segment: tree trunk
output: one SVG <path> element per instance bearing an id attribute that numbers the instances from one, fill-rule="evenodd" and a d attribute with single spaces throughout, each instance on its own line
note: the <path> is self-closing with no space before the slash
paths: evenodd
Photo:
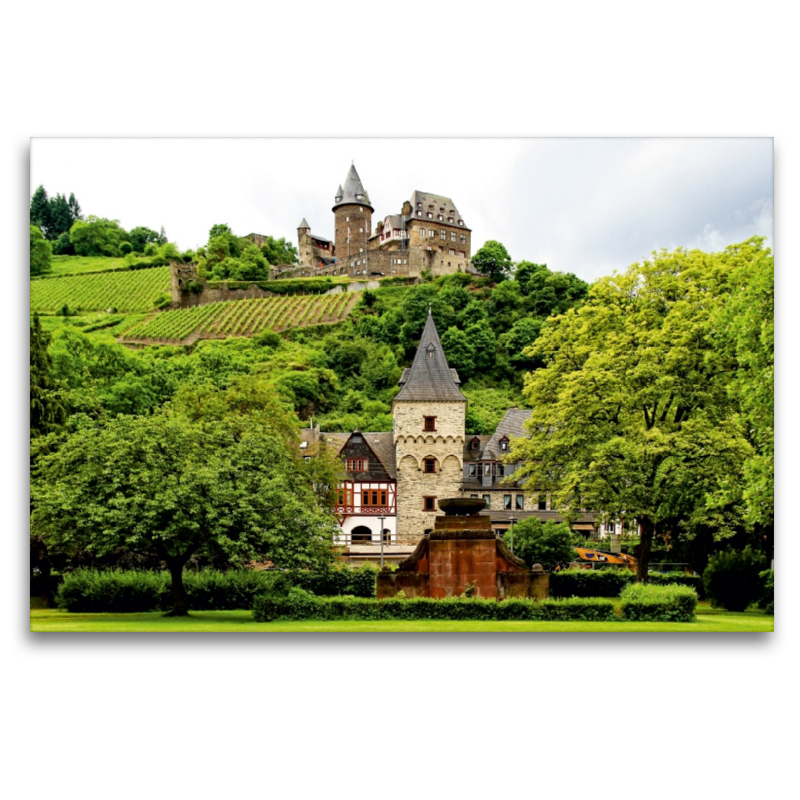
<path id="1" fill-rule="evenodd" d="M 637 571 L 636 576 L 637 582 L 646 583 L 647 579 L 650 553 L 651 552 L 654 530 L 654 524 L 648 517 L 640 518 L 641 537 L 637 563 Z"/>
<path id="2" fill-rule="evenodd" d="M 173 601 L 173 609 L 165 616 L 188 616 L 188 610 L 185 591 L 183 581 L 183 562 L 175 559 L 171 559 L 166 562 L 170 572 L 171 578 Z"/>

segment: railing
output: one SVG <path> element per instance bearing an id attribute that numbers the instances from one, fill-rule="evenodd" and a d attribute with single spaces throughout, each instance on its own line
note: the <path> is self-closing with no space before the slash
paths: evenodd
<path id="1" fill-rule="evenodd" d="M 354 514 L 378 516 L 381 515 L 387 516 L 396 514 L 396 506 L 361 506 L 357 507 L 353 505 L 336 505 L 334 508 L 334 513 L 343 514 Z"/>

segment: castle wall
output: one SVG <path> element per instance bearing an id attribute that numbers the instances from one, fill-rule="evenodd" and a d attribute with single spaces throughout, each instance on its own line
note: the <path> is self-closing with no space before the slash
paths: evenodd
<path id="1" fill-rule="evenodd" d="M 397 497 L 398 541 L 402 544 L 416 543 L 427 530 L 433 528 L 436 517 L 442 513 L 435 502 L 439 499 L 459 496 L 463 469 L 462 458 L 464 439 L 466 403 L 394 402 L 393 409 L 397 472 Z M 436 432 L 424 432 L 424 416 L 436 416 Z M 424 458 L 436 458 L 436 473 L 424 473 Z M 424 497 L 434 497 L 434 511 L 425 511 Z"/>

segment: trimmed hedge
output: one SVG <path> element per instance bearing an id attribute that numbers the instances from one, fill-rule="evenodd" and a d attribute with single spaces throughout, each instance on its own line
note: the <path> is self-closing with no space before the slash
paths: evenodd
<path id="1" fill-rule="evenodd" d="M 690 587 L 676 585 L 660 586 L 634 584 L 625 588 L 621 596 L 621 609 L 623 619 L 633 621 L 658 621 L 687 622 L 694 621 L 698 598 L 697 593 Z"/>
<path id="2" fill-rule="evenodd" d="M 253 604 L 253 616 L 256 621 L 339 620 L 580 620 L 603 621 L 616 619 L 613 602 L 596 598 L 535 601 L 515 598 L 499 602 L 493 599 L 469 598 L 451 598 L 435 599 L 427 598 L 399 599 L 393 598 L 381 600 L 351 597 L 317 597 L 301 589 L 293 588 L 285 594 L 276 591 L 256 597 Z"/>
<path id="3" fill-rule="evenodd" d="M 55 597 L 58 606 L 72 612 L 103 612 L 126 613 L 151 611 L 161 607 L 162 599 L 170 588 L 169 574 L 145 571 L 125 570 L 102 571 L 85 569 L 65 574 Z"/>
<path id="4" fill-rule="evenodd" d="M 635 583 L 635 574 L 627 570 L 607 568 L 598 570 L 567 570 L 550 573 L 550 592 L 553 597 L 619 597 L 625 587 Z M 648 577 L 648 584 L 658 586 L 679 584 L 695 589 L 700 599 L 705 598 L 702 577 L 690 575 L 680 572 L 669 572 L 665 573 L 649 572 Z"/>
<path id="5" fill-rule="evenodd" d="M 345 594 L 361 597 L 374 597 L 377 569 L 368 564 L 358 569 L 344 568 L 311 572 L 300 569 L 260 571 L 246 570 L 185 572 L 183 578 L 189 610 L 231 610 L 251 608 L 256 595 L 272 589 L 276 582 L 282 586 L 284 592 L 296 586 L 322 596 Z M 73 612 L 139 612 L 171 609 L 172 605 L 171 580 L 167 572 L 124 570 L 103 571 L 83 569 L 65 575 L 56 597 L 58 606 Z"/>

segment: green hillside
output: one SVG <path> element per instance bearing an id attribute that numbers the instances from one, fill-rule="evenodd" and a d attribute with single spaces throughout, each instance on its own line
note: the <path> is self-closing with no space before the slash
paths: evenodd
<path id="1" fill-rule="evenodd" d="M 114 271 L 103 273 L 47 278 L 31 281 L 30 308 L 41 313 L 58 313 L 65 304 L 73 311 L 88 311 L 108 309 L 115 309 L 120 312 L 141 312 L 153 309 L 155 300 L 160 294 L 170 294 L 170 271 L 168 266 L 132 271 Z"/>

